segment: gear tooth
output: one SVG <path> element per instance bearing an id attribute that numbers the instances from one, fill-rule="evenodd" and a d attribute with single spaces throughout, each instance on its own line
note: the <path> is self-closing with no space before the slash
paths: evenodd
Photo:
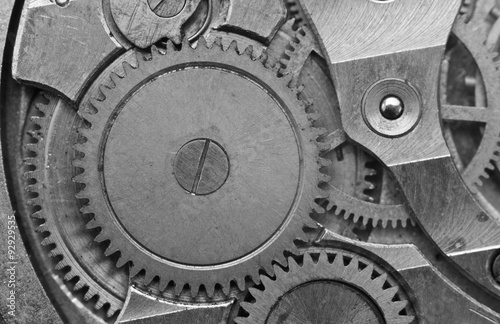
<path id="1" fill-rule="evenodd" d="M 32 219 L 33 218 L 38 219 L 46 219 L 42 216 L 44 215 L 40 212 L 42 211 L 37 211 L 31 214 Z"/>
<path id="2" fill-rule="evenodd" d="M 48 227 L 47 229 L 46 223 L 44 223 L 40 225 L 36 228 L 36 232 L 40 233 L 47 232 L 48 232 Z"/>
<path id="3" fill-rule="evenodd" d="M 83 280 L 79 279 L 75 285 L 74 284 L 73 291 L 75 291 L 75 292 L 80 290 L 86 286 Z"/>
<path id="4" fill-rule="evenodd" d="M 379 276 L 380 277 L 375 278 L 372 282 L 375 288 L 381 290 L 383 286 L 387 280 L 387 275 L 388 274 L 384 273 Z"/>
<path id="5" fill-rule="evenodd" d="M 340 252 L 336 254 L 334 260 L 332 264 L 332 271 L 334 271 L 338 273 L 340 270 L 341 272 L 344 267 L 343 260 L 343 256 Z"/>
<path id="6" fill-rule="evenodd" d="M 395 295 L 398 293 L 399 289 L 398 287 L 390 287 L 390 288 L 383 290 L 383 292 L 379 297 L 384 299 L 387 302 L 391 302 Z"/>
<path id="7" fill-rule="evenodd" d="M 348 265 L 346 266 L 346 270 L 348 273 L 352 273 L 352 274 L 360 272 L 359 271 L 359 260 L 356 258 L 352 258 Z"/>
<path id="8" fill-rule="evenodd" d="M 237 285 L 239 290 L 241 291 L 245 291 L 247 287 L 246 281 L 245 278 L 241 277 L 240 278 L 236 278 L 235 282 L 236 282 Z"/>
<path id="9" fill-rule="evenodd" d="M 83 174 L 79 174 L 81 175 L 77 175 L 72 178 L 72 181 L 76 183 L 85 183 L 85 178 Z"/>
<path id="10" fill-rule="evenodd" d="M 102 298 L 98 295 L 98 300 L 96 302 L 94 307 L 96 310 L 100 310 L 105 304 L 105 303 Z"/>
<path id="11" fill-rule="evenodd" d="M 294 52 L 295 51 L 289 50 L 285 50 L 284 52 L 286 55 L 290 57 L 293 56 Z M 297 48 L 297 44 L 296 44 L 292 42 L 292 43 L 289 44 L 294 48 Z M 289 63 L 289 60 L 288 61 Z"/>
<path id="12" fill-rule="evenodd" d="M 106 233 L 104 228 L 101 228 L 101 232 L 98 234 L 97 235 L 94 239 L 94 241 L 100 243 L 108 239 L 107 237 L 107 233 Z"/>
<path id="13" fill-rule="evenodd" d="M 330 264 L 329 260 L 328 259 L 328 255 L 325 250 L 322 250 L 320 253 L 318 261 L 318 264 Z"/>
<path id="14" fill-rule="evenodd" d="M 53 258 L 59 256 L 60 254 L 59 250 L 56 248 L 52 250 L 48 253 L 48 256 L 49 258 Z"/>
<path id="15" fill-rule="evenodd" d="M 173 42 L 177 44 L 181 44 L 183 49 L 186 48 L 193 50 L 194 48 L 192 47 L 188 37 L 184 37 L 181 41 L 180 36 L 176 39 L 175 37 L 173 38 L 172 39 Z"/>
<path id="16" fill-rule="evenodd" d="M 100 111 L 102 108 L 103 110 L 103 101 L 99 100 L 95 98 L 90 98 L 88 101 L 92 108 L 97 109 L 95 110 Z M 94 115 L 86 113 L 84 117 L 85 119 L 91 121 L 89 120 L 93 119 L 93 116 Z"/>
<path id="17" fill-rule="evenodd" d="M 230 50 L 232 52 L 238 52 L 238 44 L 234 39 L 230 44 L 228 50 Z"/>
<path id="18" fill-rule="evenodd" d="M 75 196 L 75 198 L 80 199 L 87 199 L 87 195 L 85 191 L 84 190 L 80 190 L 82 191 L 76 193 Z"/>
<path id="19" fill-rule="evenodd" d="M 152 45 L 151 48 L 151 52 L 152 58 L 153 60 L 160 56 L 161 56 L 161 52 L 160 54 L 158 47 L 156 45 Z"/>
<path id="20" fill-rule="evenodd" d="M 66 281 L 66 282 L 71 280 L 76 277 L 76 275 L 72 270 L 70 271 L 64 275 L 63 280 Z"/>
<path id="21" fill-rule="evenodd" d="M 120 82 L 122 78 L 123 77 L 121 77 L 115 72 L 111 72 L 110 74 L 110 78 L 114 85 L 115 88 Z"/>
<path id="22" fill-rule="evenodd" d="M 392 304 L 393 306 L 396 314 L 400 312 L 408 306 L 409 302 L 406 300 L 403 300 L 399 301 L 392 301 L 391 305 Z M 411 317 L 413 316 L 408 316 Z"/>
<path id="23" fill-rule="evenodd" d="M 248 45 L 250 46 L 247 46 L 242 55 L 246 55 L 247 56 L 251 59 L 253 59 L 253 54 L 254 50 L 252 45 Z"/>
<path id="24" fill-rule="evenodd" d="M 122 253 L 118 259 L 116 263 L 116 266 L 117 268 L 121 268 L 129 262 L 129 261 Z M 116 247 L 116 251 L 115 251 L 112 253 L 119 251 L 119 247 Z"/>
<path id="25" fill-rule="evenodd" d="M 86 225 L 86 229 L 90 229 L 99 228 L 100 226 L 100 224 L 94 219 L 90 220 Z"/>
<path id="26" fill-rule="evenodd" d="M 264 275 L 263 274 L 260 278 L 260 280 L 264 287 L 268 287 L 273 285 L 272 284 L 274 281 L 270 278 Z"/>
<path id="27" fill-rule="evenodd" d="M 142 269 L 138 266 L 134 264 L 133 264 L 129 266 L 129 273 L 131 278 L 132 278 L 138 275 L 138 274 Z"/>
<path id="28" fill-rule="evenodd" d="M 163 275 L 161 278 L 160 276 L 159 287 L 159 291 L 161 292 L 165 291 L 165 290 L 167 287 L 169 283 L 169 280 L 165 278 L 164 277 Z"/>
<path id="29" fill-rule="evenodd" d="M 217 37 L 214 39 L 213 46 L 220 47 L 218 48 L 223 49 L 222 37 Z"/>
<path id="30" fill-rule="evenodd" d="M 268 56 L 266 52 L 264 50 L 259 57 L 258 59 L 265 67 L 265 65 L 268 60 Z"/>
<path id="31" fill-rule="evenodd" d="M 85 165 L 85 163 L 83 159 L 75 159 L 72 161 L 72 165 L 75 167 L 83 168 Z"/>
<path id="32" fill-rule="evenodd" d="M 63 259 L 57 263 L 54 268 L 59 271 L 68 266 L 68 265 L 65 259 Z M 59 253 L 58 255 L 60 255 Z"/>
<path id="33" fill-rule="evenodd" d="M 53 244 L 55 243 L 53 238 L 52 235 L 49 235 L 49 236 L 45 238 L 41 241 L 41 245 L 45 246 L 48 245 Z"/>
<path id="34" fill-rule="evenodd" d="M 86 205 L 82 207 L 81 206 L 80 211 L 84 214 L 92 214 L 93 212 L 93 210 L 90 205 Z M 88 222 L 87 225 L 88 227 Z"/>
<path id="35" fill-rule="evenodd" d="M 315 213 L 322 214 L 326 212 L 325 208 L 324 208 L 318 204 L 317 203 L 313 203 L 312 209 Z"/>
<path id="36" fill-rule="evenodd" d="M 206 295 L 207 293 L 208 298 L 212 299 L 214 297 L 215 291 L 215 285 L 211 284 L 207 284 L 209 285 L 203 285 L 203 286 L 205 289 Z M 197 294 L 192 297 L 194 297 L 199 296 L 201 293 L 201 285 L 200 287 Z"/>
<path id="37" fill-rule="evenodd" d="M 89 290 L 85 293 L 84 298 L 85 301 L 89 301 L 91 298 L 95 296 L 95 293 L 92 288 L 89 287 Z"/>
<path id="38" fill-rule="evenodd" d="M 318 178 L 318 183 L 329 183 L 331 179 L 332 178 L 328 175 L 321 173 L 319 173 Z"/>
<path id="39" fill-rule="evenodd" d="M 81 143 L 76 143 L 78 144 L 74 144 L 73 147 L 76 151 L 83 152 L 84 152 L 86 147 L 85 145 Z"/>
<path id="40" fill-rule="evenodd" d="M 105 255 L 108 256 L 109 256 L 115 253 L 116 251 L 117 253 L 119 249 L 112 240 L 104 252 Z M 120 268 L 118 265 L 118 263 L 117 262 L 117 267 Z"/>
<path id="41" fill-rule="evenodd" d="M 309 264 L 315 264 L 310 254 L 308 253 L 304 253 L 303 256 L 303 263 L 304 265 Z M 320 254 L 321 256 L 321 253 Z"/>
<path id="42" fill-rule="evenodd" d="M 113 304 L 110 304 L 110 308 L 108 310 L 106 314 L 107 317 L 110 318 L 114 316 L 119 310 L 120 312 L 120 309 L 116 307 L 113 306 Z"/>
<path id="43" fill-rule="evenodd" d="M 37 174 L 33 171 L 28 171 L 23 174 L 24 178 L 29 179 L 33 179 L 35 178 L 35 174 Z"/>
<path id="44" fill-rule="evenodd" d="M 149 285 L 153 280 L 155 278 L 155 274 L 152 272 L 145 269 L 144 282 L 145 285 Z M 193 289 L 192 286 L 191 289 Z M 181 289 L 182 291 L 182 286 Z"/>
<path id="45" fill-rule="evenodd" d="M 298 271 L 300 268 L 300 267 L 297 262 L 296 262 L 294 258 L 290 257 L 288 259 L 288 266 L 290 270 L 290 272 Z"/>
<path id="46" fill-rule="evenodd" d="M 374 267 L 373 264 L 369 263 L 368 262 L 367 266 L 359 273 L 368 278 L 372 278 L 371 277 L 374 271 Z"/>
<path id="47" fill-rule="evenodd" d="M 274 268 L 274 272 L 277 278 L 278 277 L 282 277 L 286 276 L 286 273 L 284 269 L 283 271 L 283 268 L 277 265 L 275 265 Z"/>
<path id="48" fill-rule="evenodd" d="M 203 49 L 208 49 L 209 47 L 207 42 L 205 38 L 206 37 L 201 36 L 200 38 L 199 36 L 198 43 L 198 48 Z"/>
<path id="49" fill-rule="evenodd" d="M 180 295 L 183 289 L 185 284 L 183 283 L 176 283 L 174 289 L 174 293 L 176 296 Z M 224 290 L 224 287 L 223 288 Z"/>
<path id="50" fill-rule="evenodd" d="M 363 220 L 362 221 L 363 226 L 367 226 L 370 220 L 370 218 L 365 216 L 363 216 L 359 217 Z"/>
<path id="51" fill-rule="evenodd" d="M 176 51 L 176 48 L 173 42 L 169 40 L 168 40 L 166 44 L 166 50 L 167 54 L 170 54 Z"/>

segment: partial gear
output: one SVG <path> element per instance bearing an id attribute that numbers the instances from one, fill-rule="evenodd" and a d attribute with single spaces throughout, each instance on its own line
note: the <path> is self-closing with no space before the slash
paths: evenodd
<path id="1" fill-rule="evenodd" d="M 370 162 L 370 157 L 359 150 L 354 149 L 349 145 L 341 144 L 322 154 L 323 157 L 333 161 L 330 167 L 324 169 L 325 173 L 331 175 L 332 180 L 325 190 L 330 193 L 330 198 L 324 204 L 327 214 L 318 215 L 314 218 L 328 228 L 332 229 L 331 214 L 367 226 L 387 228 L 390 224 L 394 228 L 400 226 L 404 227 L 415 224 L 404 204 L 396 184 L 386 174 L 387 172 L 379 168 L 371 169 L 366 167 Z M 454 34 L 471 52 L 472 57 L 477 63 L 486 87 L 486 98 L 489 108 L 479 107 L 476 111 L 480 114 L 474 114 L 474 109 L 464 109 L 462 114 L 458 109 L 444 109 L 450 113 L 442 117 L 446 120 L 463 117 L 473 118 L 484 112 L 482 120 L 487 123 L 482 140 L 472 160 L 462 172 L 464 179 L 471 189 L 477 192 L 477 185 L 481 186 L 484 178 L 488 178 L 500 158 L 498 147 L 500 130 L 498 128 L 500 124 L 496 110 L 499 105 L 499 65 L 495 58 L 498 53 L 489 51 L 486 45 L 479 41 L 475 32 L 478 18 L 476 10 L 471 10 L 469 15 L 458 18 L 454 28 Z M 304 25 L 298 31 L 291 43 L 292 50 L 287 52 L 292 66 L 299 66 L 298 72 L 283 70 L 283 74 L 290 73 L 308 89 L 315 88 L 308 85 L 308 79 L 317 78 L 318 73 L 314 74 L 309 71 L 309 66 L 294 63 L 312 61 L 304 53 L 310 54 L 314 36 Z M 331 100 L 316 100 L 329 92 L 322 90 L 308 96 L 315 99 L 314 109 L 327 117 L 328 111 L 336 111 L 334 94 L 331 95 Z M 325 123 L 321 124 L 334 137 L 341 133 L 337 130 L 342 128 L 324 118 Z M 451 136 L 446 136 L 456 162 L 460 165 L 460 160 Z M 491 207 L 487 199 L 482 196 L 478 198 L 488 210 L 495 211 L 497 207 Z M 341 177 L 347 173 L 351 175 L 367 175 L 361 179 L 356 176 L 348 183 Z M 379 182 L 375 181 L 378 172 L 383 179 Z M 308 92 L 304 91 L 302 98 L 307 101 Z M 443 101 L 444 108 L 451 107 Z M 349 185 L 353 186 L 355 190 L 349 190 Z M 341 142 L 333 138 L 335 144 Z M 313 80 L 312 84 L 320 84 Z M 476 9 L 475 5 L 468 8 Z M 295 2 L 294 6 L 301 5 Z M 305 67 L 306 72 L 301 71 Z M 286 61 L 282 64 L 287 65 Z"/>
<path id="2" fill-rule="evenodd" d="M 457 107 L 454 109 L 446 109 L 447 105 L 445 105 L 445 115 L 443 118 L 450 121 L 460 121 L 485 123 L 483 136 L 481 143 L 472 159 L 465 168 L 462 173 L 462 177 L 472 190 L 477 191 L 477 187 L 482 185 L 481 178 L 488 178 L 487 169 L 493 170 L 494 167 L 492 162 L 500 160 L 500 89 L 498 86 L 500 83 L 500 64 L 494 60 L 498 53 L 490 52 L 474 33 L 469 32 L 472 27 L 467 25 L 463 17 L 456 22 L 453 32 L 467 49 L 476 63 L 485 88 L 487 107 Z M 459 157 L 455 155 L 455 160 L 460 161 Z"/>
<path id="3" fill-rule="evenodd" d="M 304 89 L 301 94 L 301 99 L 308 103 L 314 101 L 312 109 L 323 117 L 314 123 L 315 126 L 327 129 L 328 135 L 324 137 L 324 141 L 333 142 L 339 144 L 322 153 L 322 157 L 333 162 L 327 167 L 323 168 L 323 172 L 331 176 L 331 181 L 323 186 L 324 190 L 330 193 L 330 198 L 321 204 L 332 213 L 345 219 L 350 219 L 355 223 L 359 221 L 365 226 L 371 224 L 385 228 L 391 224 L 395 229 L 398 225 L 404 227 L 414 223 L 402 204 L 394 205 L 377 203 L 370 194 L 376 187 L 376 183 L 372 183 L 372 179 L 378 172 L 369 165 L 374 160 L 360 149 L 347 143 L 343 140 L 338 141 L 335 137 L 342 133 L 339 108 L 335 90 L 329 78 L 329 71 L 319 53 L 317 42 L 313 34 L 307 26 L 303 26 L 294 31 L 288 27 L 289 33 L 293 32 L 290 43 L 290 48 L 285 51 L 287 58 L 281 60 L 282 68 L 279 73 L 292 78 L 292 85 L 304 85 Z M 329 228 L 331 215 L 315 215 L 315 220 Z"/>
<path id="4" fill-rule="evenodd" d="M 247 276 L 258 282 L 259 269 L 272 270 L 271 262 L 276 259 L 285 261 L 283 251 L 295 251 L 294 241 L 305 237 L 303 227 L 317 227 L 308 214 L 323 209 L 313 201 L 325 196 L 317 185 L 329 179 L 318 171 L 326 162 L 319 158 L 318 138 L 323 131 L 310 127 L 315 115 L 308 114 L 305 106 L 297 97 L 300 93 L 287 87 L 290 80 L 276 77 L 277 70 L 267 70 L 262 61 L 253 61 L 250 47 L 240 56 L 235 42 L 224 52 L 220 39 L 210 49 L 201 38 L 195 50 L 185 43 L 179 51 L 169 42 L 165 51 L 153 47 L 151 56 L 130 50 L 104 72 L 83 100 L 79 112 L 90 125 L 79 129 L 87 141 L 75 147 L 85 156 L 74 161 L 75 166 L 83 168 L 84 172 L 75 179 L 86 186 L 76 197 L 90 201 L 81 211 L 95 215 L 88 228 L 102 228 L 95 241 L 111 240 L 105 255 L 119 253 L 118 268 L 130 261 L 131 277 L 144 270 L 144 284 L 158 277 L 160 292 L 173 282 L 177 295 L 187 286 L 193 296 L 203 289 L 211 297 L 217 284 L 227 293 L 233 280 L 243 291 Z M 136 66 L 129 64 L 137 55 Z"/>
<path id="5" fill-rule="evenodd" d="M 289 257 L 287 269 L 276 264 L 274 268 L 275 279 L 262 274 L 261 279 L 262 284 L 261 288 L 249 288 L 255 302 L 242 302 L 241 306 L 249 315 L 235 318 L 237 324 L 312 323 L 318 324 L 325 323 L 395 323 L 399 324 L 415 322 L 415 312 L 406 294 L 392 277 L 385 271 L 367 259 L 353 253 L 337 249 L 331 249 L 309 248 L 301 251 L 301 255 Z"/>
<path id="6" fill-rule="evenodd" d="M 56 260 L 55 269 L 60 272 L 72 291 L 77 292 L 84 291 L 83 300 L 94 304 L 94 310 L 104 309 L 108 317 L 113 316 L 123 305 L 127 293 L 128 275 L 124 270 L 117 269 L 111 260 L 103 256 L 101 247 L 93 241 L 93 234 L 84 228 L 89 219 L 82 216 L 79 210 L 81 204 L 73 198 L 78 189 L 72 178 L 79 173 L 71 163 L 78 153 L 67 143 L 78 143 L 78 135 L 75 130 L 84 123 L 73 108 L 60 98 L 47 94 L 39 94 L 34 98 L 32 106 L 28 112 L 28 121 L 25 127 L 23 140 L 25 148 L 24 155 L 24 162 L 31 171 L 26 172 L 27 189 L 32 197 L 27 202 L 33 209 L 32 217 L 41 223 L 37 229 L 44 237 L 40 244 L 48 247 L 50 256 Z"/>

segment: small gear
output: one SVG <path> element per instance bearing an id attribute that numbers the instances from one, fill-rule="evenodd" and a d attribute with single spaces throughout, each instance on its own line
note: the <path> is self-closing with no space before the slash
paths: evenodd
<path id="1" fill-rule="evenodd" d="M 68 143 L 76 143 L 79 137 L 75 130 L 82 125 L 82 121 L 71 107 L 64 101 L 57 97 L 47 94 L 37 94 L 28 113 L 28 121 L 25 126 L 23 141 L 25 147 L 24 162 L 30 170 L 25 175 L 28 184 L 26 189 L 32 194 L 27 203 L 33 208 L 32 218 L 43 222 L 36 230 L 44 236 L 41 244 L 48 247 L 50 256 L 58 260 L 55 264 L 55 270 L 62 271 L 65 282 L 71 282 L 72 291 L 84 291 L 83 300 L 94 303 L 94 307 L 97 311 L 104 307 L 108 317 L 113 316 L 122 306 L 126 296 L 128 278 L 125 272 L 117 269 L 110 260 L 104 257 L 101 250 L 96 244 L 92 244 L 92 236 L 85 228 L 86 221 L 79 211 L 80 206 L 74 198 L 77 188 L 71 179 L 78 172 L 72 165 L 75 152 Z"/>
<path id="2" fill-rule="evenodd" d="M 329 192 L 330 196 L 325 205 L 329 212 L 346 219 L 352 219 L 354 223 L 361 220 L 364 226 L 370 222 L 375 226 L 381 226 L 385 228 L 390 224 L 395 228 L 398 224 L 404 227 L 414 223 L 403 204 L 387 205 L 373 203 L 373 199 L 367 194 L 375 189 L 376 185 L 369 179 L 376 175 L 376 171 L 367 165 L 373 160 L 363 150 L 344 142 L 341 146 L 336 146 L 322 153 L 322 157 L 333 162 L 333 163 L 323 169 L 326 174 L 330 175 L 332 180 L 323 186 L 324 191 Z M 290 43 L 290 48 L 284 52 L 288 58 L 281 61 L 283 68 L 279 71 L 284 75 L 292 78 L 292 85 L 304 84 L 304 89 L 300 98 L 307 102 L 314 100 L 313 110 L 322 116 L 323 118 L 315 122 L 315 126 L 327 129 L 330 134 L 336 134 L 341 129 L 340 112 L 335 91 L 328 76 L 329 72 L 328 68 L 321 63 L 322 59 L 317 53 L 317 44 L 313 34 L 305 24 L 293 33 Z M 314 219 L 328 227 L 330 215 L 317 215 Z"/>
<path id="3" fill-rule="evenodd" d="M 343 250 L 331 249 L 310 248 L 302 251 L 300 257 L 289 257 L 287 269 L 275 264 L 274 270 L 275 278 L 271 278 L 265 275 L 261 276 L 262 288 L 250 288 L 250 292 L 256 302 L 242 302 L 241 306 L 249 315 L 235 318 L 235 322 L 240 324 L 309 323 L 319 324 L 324 323 L 413 323 L 415 319 L 415 312 L 405 293 L 388 273 L 361 256 Z"/>
<path id="4" fill-rule="evenodd" d="M 226 52 L 220 39 L 210 49 L 201 38 L 195 50 L 185 43 L 179 51 L 169 42 L 165 51 L 153 47 L 151 56 L 130 50 L 114 64 L 115 69 L 123 61 L 123 70 L 115 73 L 104 72 L 83 100 L 79 112 L 91 126 L 81 128 L 79 133 L 88 140 L 75 148 L 85 156 L 74 161 L 75 166 L 83 168 L 84 172 L 75 179 L 86 186 L 76 197 L 90 201 L 81 211 L 96 216 L 87 227 L 102 229 L 95 241 L 110 240 L 106 256 L 119 252 L 118 268 L 129 262 L 132 277 L 145 270 L 144 284 L 159 277 L 159 291 L 174 283 L 177 295 L 187 286 L 194 297 L 202 289 L 211 297 L 217 284 L 227 293 L 231 282 L 236 282 L 243 291 L 247 276 L 257 281 L 259 269 L 272 270 L 271 262 L 276 259 L 285 261 L 283 251 L 295 251 L 294 240 L 305 237 L 303 227 L 317 227 L 308 214 L 322 208 L 313 201 L 325 196 L 317 185 L 329 179 L 318 171 L 326 162 L 319 158 L 319 146 L 316 140 L 323 132 L 310 126 L 315 115 L 307 114 L 305 105 L 298 99 L 298 92 L 288 88 L 289 79 L 276 77 L 277 70 L 266 69 L 262 61 L 253 61 L 250 47 L 240 56 L 235 41 Z M 137 66 L 127 63 L 136 55 Z"/>
<path id="5" fill-rule="evenodd" d="M 477 151 L 472 159 L 465 168 L 462 173 L 464 180 L 473 191 L 477 191 L 477 186 L 481 186 L 482 182 L 481 178 L 488 178 L 489 176 L 485 170 L 494 170 L 493 162 L 500 160 L 500 89 L 498 85 L 500 84 L 500 65 L 495 60 L 497 53 L 489 52 L 483 43 L 479 40 L 475 34 L 468 30 L 473 30 L 472 26 L 468 26 L 464 18 L 459 18 L 455 25 L 453 32 L 470 53 L 477 65 L 485 87 L 487 107 L 459 107 L 448 112 L 443 118 L 446 120 L 480 122 L 485 123 L 483 137 Z M 478 115 L 473 112 L 483 113 L 484 117 L 480 120 L 474 120 Z M 460 160 L 460 157 L 454 156 L 455 160 Z M 472 20 L 469 24 L 473 24 Z"/>

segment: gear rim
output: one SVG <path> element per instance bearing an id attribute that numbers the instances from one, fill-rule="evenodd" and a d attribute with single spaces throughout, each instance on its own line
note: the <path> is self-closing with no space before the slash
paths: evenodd
<path id="1" fill-rule="evenodd" d="M 300 250 L 300 256 L 293 255 L 288 257 L 288 267 L 284 268 L 277 264 L 273 267 L 275 279 L 263 274 L 261 280 L 263 287 L 249 289 L 251 295 L 255 298 L 255 302 L 242 302 L 241 307 L 248 313 L 247 317 L 236 317 L 235 322 L 239 324 L 254 324 L 267 323 L 268 316 L 276 305 L 284 295 L 303 284 L 325 280 L 347 284 L 366 294 L 376 305 L 387 323 L 412 323 L 415 319 L 413 306 L 396 280 L 386 271 L 360 255 L 336 248 L 324 248 L 309 247 Z M 346 263 L 345 257 L 350 260 Z M 301 263 L 299 256 L 303 258 Z"/>
<path id="2" fill-rule="evenodd" d="M 36 230 L 47 235 L 39 244 L 50 247 L 50 257 L 63 257 L 54 265 L 55 270 L 63 271 L 63 278 L 65 282 L 73 281 L 72 292 L 86 291 L 83 297 L 84 302 L 92 303 L 88 306 L 98 311 L 107 305 L 106 316 L 111 317 L 122 308 L 126 292 L 112 287 L 119 286 L 118 282 L 108 287 L 103 285 L 104 277 L 109 269 L 108 265 L 109 261 L 99 256 L 102 252 L 94 247 L 89 249 L 79 258 L 75 256 L 80 240 L 73 240 L 69 248 L 66 243 L 67 239 L 61 232 L 65 232 L 75 234 L 75 228 L 61 223 L 61 215 L 55 212 L 58 208 L 46 204 L 44 197 L 52 197 L 53 193 L 49 184 L 54 177 L 51 173 L 51 169 L 65 168 L 71 165 L 53 167 L 51 159 L 65 159 L 64 154 L 45 153 L 52 151 L 57 144 L 59 138 L 55 135 L 61 128 L 54 132 L 48 132 L 57 128 L 53 125 L 59 120 L 70 120 L 69 128 L 82 124 L 81 120 L 75 112 L 61 99 L 45 93 L 38 95 L 46 98 L 47 103 L 34 101 L 35 105 L 29 112 L 30 123 L 24 126 L 28 129 L 22 142 L 28 142 L 30 137 L 36 139 L 35 143 L 25 143 L 25 150 L 36 154 L 25 160 L 25 164 L 35 167 L 35 170 L 26 172 L 24 177 L 37 182 L 26 187 L 29 192 L 36 193 L 37 197 L 27 200 L 28 205 L 37 207 L 30 217 L 44 221 Z M 87 269 L 89 264 L 81 263 L 80 258 L 95 262 L 99 271 L 91 274 Z M 120 270 L 113 274 L 118 280 L 122 279 Z M 76 141 L 76 133 L 71 133 L 70 142 Z M 72 147 L 67 147 L 69 154 L 73 152 Z M 67 214 L 68 208 L 61 208 Z M 73 212 L 79 213 L 77 206 Z M 86 220 L 82 220 L 82 229 Z M 64 127 L 62 123 L 58 126 Z M 83 244 L 88 245 L 84 240 Z"/>
<path id="3" fill-rule="evenodd" d="M 81 209 L 85 213 L 92 213 L 96 217 L 88 224 L 89 228 L 101 227 L 101 233 L 96 237 L 96 241 L 111 240 L 106 254 L 122 253 L 116 265 L 120 267 L 132 260 L 131 275 L 136 275 L 142 270 L 146 270 L 145 283 L 159 276 L 161 292 L 172 281 L 175 285 L 175 293 L 179 294 L 185 285 L 189 285 L 193 297 L 203 286 L 210 297 L 213 293 L 216 284 L 220 284 L 226 294 L 230 282 L 236 282 L 242 290 L 245 286 L 245 277 L 249 276 L 257 281 L 259 268 L 270 269 L 271 261 L 287 250 L 296 250 L 293 241 L 304 237 L 303 227 L 313 227 L 317 225 L 308 217 L 312 209 L 322 210 L 314 204 L 314 199 L 323 197 L 317 184 L 327 179 L 318 171 L 323 162 L 319 157 L 319 152 L 315 139 L 321 134 L 321 130 L 313 130 L 310 126 L 310 120 L 314 117 L 307 115 L 304 107 L 297 98 L 297 92 L 288 88 L 286 83 L 276 77 L 276 70 L 271 71 L 264 66 L 265 60 L 257 61 L 251 60 L 252 52 L 249 48 L 240 56 L 236 50 L 237 46 L 234 41 L 226 52 L 222 49 L 221 40 L 215 42 L 211 49 L 206 46 L 204 40 L 200 40 L 197 48 L 193 49 L 186 43 L 179 52 L 170 42 L 167 46 L 166 53 L 153 48 L 151 56 L 140 54 L 132 51 L 125 54 L 129 59 L 123 59 L 123 70 L 112 73 L 105 73 L 94 83 L 108 85 L 100 88 L 102 92 L 101 101 L 93 99 L 90 93 L 84 99 L 85 107 L 81 106 L 80 113 L 93 126 L 99 121 L 99 109 L 107 109 L 103 106 L 116 89 L 120 88 L 122 80 L 133 78 L 142 81 L 149 73 L 140 70 L 149 65 L 154 69 L 155 60 L 166 60 L 167 66 L 188 62 L 207 61 L 206 55 L 223 62 L 229 58 L 246 60 L 244 64 L 252 67 L 251 71 L 262 79 L 280 82 L 280 91 L 285 91 L 296 107 L 287 107 L 294 110 L 294 118 L 299 118 L 300 130 L 306 156 L 308 160 L 305 164 L 305 174 L 315 174 L 315 179 L 305 180 L 300 196 L 300 202 L 293 216 L 275 241 L 265 247 L 263 252 L 241 263 L 218 269 L 205 270 L 202 274 L 197 268 L 191 269 L 172 267 L 156 260 L 136 258 L 127 245 L 127 239 L 120 234 L 118 238 L 107 228 L 110 224 L 103 215 L 99 215 L 99 211 L 92 207 L 98 197 L 90 191 L 87 181 L 88 171 L 94 165 L 90 158 L 92 140 L 92 129 L 86 128 L 80 129 L 80 133 L 87 139 L 86 143 L 76 146 L 77 150 L 85 154 L 83 159 L 74 161 L 75 166 L 82 167 L 86 171 L 75 180 L 88 185 L 77 197 L 90 199 L 90 204 Z M 128 63 L 136 54 L 138 63 L 135 67 Z M 168 279 L 159 275 L 168 271 L 170 275 Z M 297 111 L 301 111 L 302 116 L 297 116 Z M 238 276 L 238 270 L 244 274 Z M 254 265 L 248 269 L 249 263 Z"/>

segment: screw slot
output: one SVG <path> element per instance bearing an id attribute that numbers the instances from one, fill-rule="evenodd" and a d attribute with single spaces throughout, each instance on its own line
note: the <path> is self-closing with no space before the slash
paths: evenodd
<path id="1" fill-rule="evenodd" d="M 176 155 L 174 163 L 174 174 L 180 186 L 189 193 L 193 195 L 208 195 L 218 190 L 224 184 L 228 177 L 229 173 L 229 160 L 227 154 L 219 144 L 209 139 L 196 139 L 183 145 Z"/>

